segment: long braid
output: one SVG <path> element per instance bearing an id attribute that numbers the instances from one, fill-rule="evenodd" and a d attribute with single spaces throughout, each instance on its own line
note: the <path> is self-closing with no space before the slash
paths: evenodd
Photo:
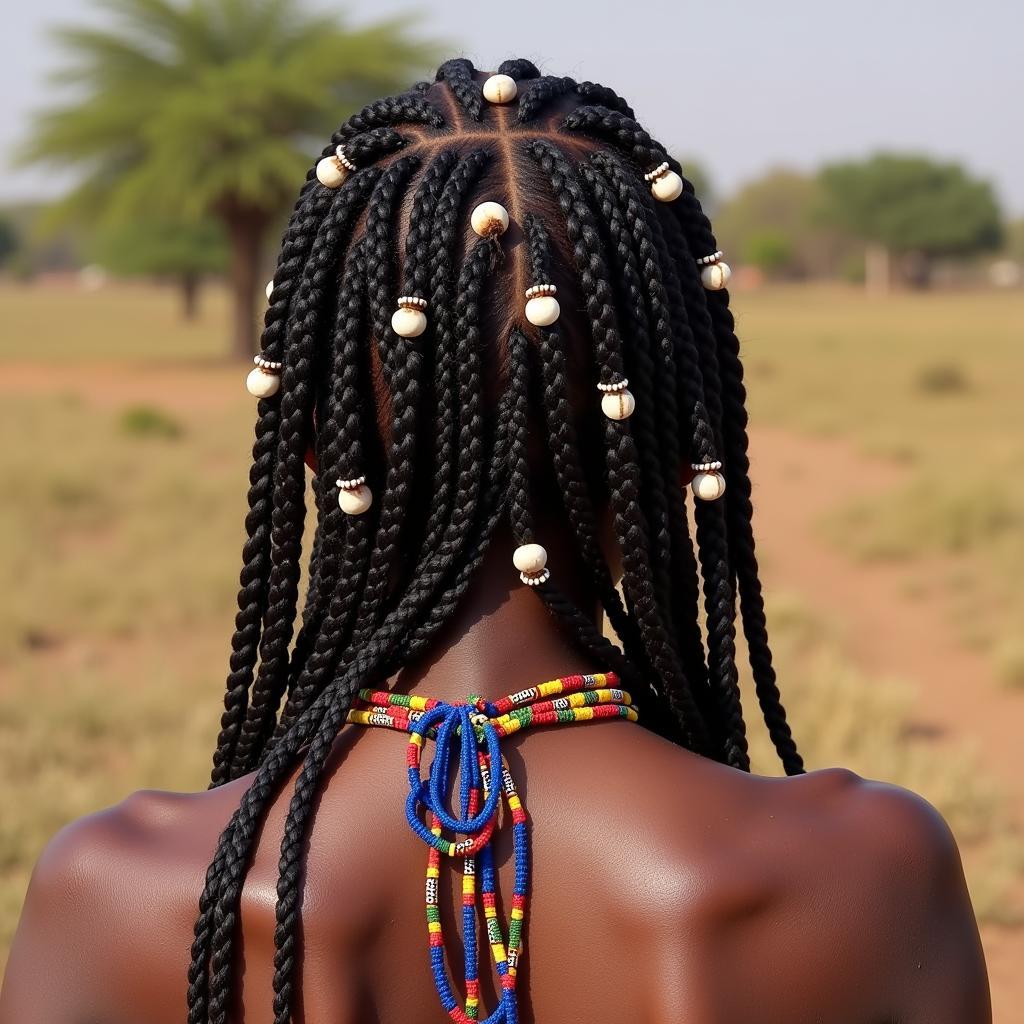
<path id="1" fill-rule="evenodd" d="M 697 567 L 688 531 L 686 507 L 679 481 L 684 467 L 680 445 L 677 396 L 673 382 L 676 376 L 674 352 L 678 333 L 685 328 L 673 313 L 662 276 L 659 256 L 648 222 L 647 213 L 628 177 L 616 161 L 600 152 L 590 159 L 613 193 L 610 205 L 621 209 L 619 220 L 625 225 L 636 263 L 635 273 L 644 283 L 644 299 L 652 328 L 653 358 L 663 364 L 663 389 L 655 405 L 660 417 L 658 447 L 663 449 L 667 466 L 663 481 L 668 509 L 668 530 L 670 538 L 672 585 L 670 599 L 674 628 L 682 636 L 688 674 L 699 697 L 706 688 L 707 676 L 701 632 L 696 610 L 699 599 Z"/>
<path id="2" fill-rule="evenodd" d="M 641 174 L 666 159 L 663 148 L 637 124 L 627 103 L 607 87 L 541 75 L 531 62 L 516 59 L 498 68 L 521 83 L 516 118 L 488 117 L 478 76 L 468 60 L 447 61 L 433 82 L 363 107 L 335 132 L 324 156 L 338 147 L 357 170 L 335 191 L 308 173 L 283 241 L 262 342 L 263 358 L 283 364 L 279 393 L 259 404 L 236 627 L 212 785 L 254 771 L 236 812 L 218 840 L 200 897 L 188 976 L 188 1024 L 225 1024 L 235 999 L 241 896 L 265 814 L 299 764 L 280 847 L 273 989 L 275 1024 L 288 1024 L 293 1014 L 304 853 L 330 755 L 359 687 L 378 685 L 428 652 L 463 600 L 504 520 L 520 544 L 534 539 L 530 458 L 545 457 L 573 543 L 568 556 L 589 581 L 623 647 L 620 651 L 551 578 L 532 588 L 576 649 L 637 682 L 647 728 L 741 769 L 749 769 L 735 660 L 735 584 L 763 715 L 789 774 L 802 770 L 781 706 L 767 639 L 753 543 L 742 371 L 726 296 L 703 291 L 694 258 L 713 250 L 714 238 L 688 183 L 680 200 L 666 207 L 648 198 Z M 523 244 L 507 255 L 532 284 L 555 283 L 583 307 L 574 324 L 533 328 L 488 300 L 508 293 L 496 275 L 507 253 L 499 235 L 478 239 L 467 232 L 467 211 L 498 151 L 513 195 L 528 198 Z M 696 503 L 696 553 L 690 537 L 683 482 L 688 462 L 714 462 L 721 452 L 728 489 L 723 501 Z M 302 627 L 293 645 L 304 518 L 304 454 L 312 443 L 319 471 L 313 485 L 317 516 Z M 632 420 L 599 419 L 595 394 L 576 380 L 619 386 L 627 374 L 638 399 Z M 399 337 L 389 326 L 398 293 L 427 300 L 428 328 L 418 339 Z M 377 498 L 361 515 L 342 512 L 333 479 L 366 476 Z M 597 535 L 607 505 L 623 572 L 623 598 Z M 560 146 L 557 122 L 574 134 L 572 164 Z M 707 621 L 706 655 L 697 612 L 702 587 Z M 398 261 L 399 218 L 408 218 L 404 256 Z M 506 366 L 496 407 L 487 397 Z M 488 132 L 502 143 L 468 146 Z M 590 453 L 583 442 L 592 434 L 603 441 Z M 531 446 L 539 427 L 548 444 Z"/>
<path id="3" fill-rule="evenodd" d="M 287 687 L 289 652 L 298 595 L 301 537 L 305 516 L 305 458 L 312 407 L 311 369 L 326 289 L 336 268 L 337 252 L 345 240 L 374 175 L 362 174 L 338 196 L 315 241 L 289 320 L 289 334 L 295 338 L 286 348 L 281 391 L 281 418 L 275 476 L 272 527 L 273 560 L 260 651 L 260 664 L 246 718 L 239 737 L 233 771 L 235 777 L 251 770 L 273 728 L 278 704 Z"/>
<path id="4" fill-rule="evenodd" d="M 682 676 L 682 669 L 665 629 L 651 586 L 651 569 L 645 517 L 641 506 L 635 447 L 626 422 L 606 422 L 606 457 L 616 532 L 623 558 L 624 584 L 632 600 L 640 628 L 653 665 L 662 680 L 661 692 L 667 697 L 693 749 L 708 751 L 707 727 Z M 526 148 L 548 176 L 554 194 L 566 218 L 566 231 L 573 248 L 604 384 L 623 379 L 618 333 L 609 280 L 593 215 L 564 155 L 553 145 L 538 139 Z"/>
<path id="5" fill-rule="evenodd" d="M 543 408 L 553 465 L 582 561 L 588 569 L 604 609 L 618 638 L 632 658 L 642 661 L 642 646 L 635 622 L 629 617 L 601 552 L 597 537 L 596 515 L 579 454 L 579 443 L 572 417 L 568 391 L 568 365 L 561 335 L 556 324 L 538 329 L 541 371 L 543 382 Z M 551 281 L 549 236 L 540 219 L 528 214 L 524 221 L 532 285 Z"/>
<path id="6" fill-rule="evenodd" d="M 747 434 L 746 392 L 733 317 L 728 305 L 728 294 L 723 291 L 709 294 L 707 299 L 723 381 L 722 396 L 724 404 L 722 420 L 726 460 L 724 468 L 729 489 L 726 507 L 740 600 L 741 619 L 748 647 L 755 687 L 767 727 L 787 775 L 797 775 L 804 771 L 803 760 L 796 748 L 781 699 L 767 634 L 763 597 L 755 551 Z M 715 251 L 716 240 L 690 185 L 686 182 L 687 187 L 680 199 L 681 222 L 696 245 L 710 253 Z"/>

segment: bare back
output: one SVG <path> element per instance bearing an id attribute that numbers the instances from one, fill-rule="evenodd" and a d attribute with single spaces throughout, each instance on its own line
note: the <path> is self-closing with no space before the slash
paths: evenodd
<path id="1" fill-rule="evenodd" d="M 595 723 L 518 737 L 506 746 L 530 815 L 533 879 L 520 1000 L 522 1020 L 650 1021 L 867 1024 L 889 1021 L 964 1024 L 988 1020 L 984 968 L 954 844 L 941 820 L 925 803 L 905 792 L 832 770 L 789 781 L 748 776 L 700 759 L 627 723 Z M 57 838 L 38 869 L 15 950 L 0 1020 L 128 1022 L 177 1023 L 185 1019 L 184 980 L 198 893 L 215 841 L 246 785 L 240 782 L 196 795 L 139 793 L 118 807 L 80 823 Z M 349 728 L 342 733 L 312 833 L 302 911 L 301 1024 L 402 1021 L 426 1024 L 444 1019 L 430 978 L 422 898 L 425 850 L 404 821 L 404 741 L 397 734 Z M 242 1002 L 246 1024 L 270 1021 L 277 850 L 287 803 L 287 788 L 269 815 L 242 898 Z M 441 877 L 447 936 L 455 936 L 458 876 L 448 866 Z M 504 829 L 496 846 L 502 892 L 511 892 L 508 834 Z M 483 983 L 483 1006 L 495 1006 L 494 989 Z M 462 949 L 451 944 L 449 955 L 459 965 Z"/>

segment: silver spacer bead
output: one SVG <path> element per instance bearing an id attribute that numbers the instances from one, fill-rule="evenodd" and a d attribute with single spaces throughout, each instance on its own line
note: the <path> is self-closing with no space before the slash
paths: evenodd
<path id="1" fill-rule="evenodd" d="M 279 372 L 282 368 L 283 364 L 279 361 L 274 361 L 268 360 L 258 354 L 253 360 L 256 366 L 268 372 Z"/>
<path id="2" fill-rule="evenodd" d="M 697 265 L 711 265 L 719 261 L 724 255 L 723 251 L 719 250 L 709 255 L 702 257 L 696 259 Z"/>
<path id="3" fill-rule="evenodd" d="M 690 464 L 692 469 L 697 472 L 708 472 L 720 470 L 724 464 L 720 461 L 713 461 L 711 462 Z"/>
<path id="4" fill-rule="evenodd" d="M 613 394 L 621 392 L 628 388 L 628 378 L 624 378 L 619 381 L 608 384 L 602 383 L 597 383 L 597 388 L 600 392 Z"/>
<path id="5" fill-rule="evenodd" d="M 661 163 L 656 168 L 644 174 L 644 181 L 651 182 L 656 180 L 670 170 L 670 166 L 667 161 Z"/>
<path id="6" fill-rule="evenodd" d="M 416 296 L 400 296 L 397 300 L 397 305 L 401 308 L 425 310 L 429 304 L 427 299 Z"/>
<path id="7" fill-rule="evenodd" d="M 342 490 L 354 490 L 366 483 L 366 477 L 364 475 L 356 478 L 348 479 L 340 479 L 336 480 L 336 486 Z"/>
<path id="8" fill-rule="evenodd" d="M 345 155 L 343 146 L 340 145 L 336 147 L 335 154 L 339 162 L 350 172 L 356 171 L 356 167 L 349 158 Z"/>
<path id="9" fill-rule="evenodd" d="M 520 577 L 523 583 L 529 586 L 538 586 L 546 582 L 550 579 L 550 569 L 545 568 L 538 573 L 532 574 L 521 572 Z"/>
<path id="10" fill-rule="evenodd" d="M 557 292 L 557 287 L 553 284 L 543 283 L 532 286 L 525 291 L 525 297 L 529 299 L 540 296 L 554 296 Z"/>

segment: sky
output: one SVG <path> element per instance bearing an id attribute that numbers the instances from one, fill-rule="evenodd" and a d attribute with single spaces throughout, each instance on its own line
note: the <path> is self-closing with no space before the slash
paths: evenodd
<path id="1" fill-rule="evenodd" d="M 644 125 L 676 154 L 701 160 L 718 195 L 725 195 L 772 166 L 812 169 L 824 161 L 861 156 L 880 149 L 918 151 L 964 162 L 972 172 L 991 181 L 1008 213 L 1024 215 L 1024 5 L 1015 0 L 863 0 L 856 4 L 819 0 L 588 0 L 348 0 L 307 0 L 313 7 L 343 11 L 355 23 L 418 13 L 418 32 L 448 42 L 451 53 L 470 56 L 479 68 L 492 68 L 509 56 L 530 57 L 545 72 L 591 79 L 612 86 L 632 103 Z M 104 21 L 93 0 L 6 0 L 0 61 L 0 200 L 46 198 L 62 181 L 44 169 L 12 169 L 9 156 L 31 124 L 32 113 L 52 98 L 45 79 L 56 58 L 47 33 L 56 24 Z"/>

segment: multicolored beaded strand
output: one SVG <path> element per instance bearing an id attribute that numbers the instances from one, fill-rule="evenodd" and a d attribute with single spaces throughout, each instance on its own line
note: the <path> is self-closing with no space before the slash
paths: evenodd
<path id="1" fill-rule="evenodd" d="M 524 689 L 493 702 L 474 695 L 461 703 L 367 689 L 360 691 L 356 706 L 347 714 L 349 723 L 388 728 L 410 734 L 406 760 L 410 786 L 405 812 L 411 828 L 429 846 L 425 891 L 425 903 L 431 966 L 442 1007 L 456 1024 L 517 1024 L 516 975 L 523 948 L 529 868 L 525 810 L 500 747 L 500 739 L 532 726 L 553 725 L 608 718 L 638 719 L 629 693 L 617 687 L 618 677 L 611 673 L 567 676 Z M 466 1003 L 461 1007 L 448 978 L 439 905 L 441 855 L 462 857 L 462 922 Z M 498 918 L 492 839 L 502 796 L 511 816 L 514 858 L 514 881 L 507 935 Z M 502 990 L 500 1005 L 480 1022 L 476 910 L 478 856 L 480 901 L 483 907 L 487 938 Z M 447 811 L 446 792 L 453 747 L 458 744 L 460 790 L 458 819 Z M 436 749 L 427 781 L 421 775 L 422 751 L 426 737 L 435 740 Z M 420 805 L 428 810 L 429 826 L 420 818 Z M 492 777 L 492 766 L 501 766 L 500 782 Z M 466 839 L 445 839 L 444 830 Z M 461 742 L 471 734 L 475 743 Z"/>

